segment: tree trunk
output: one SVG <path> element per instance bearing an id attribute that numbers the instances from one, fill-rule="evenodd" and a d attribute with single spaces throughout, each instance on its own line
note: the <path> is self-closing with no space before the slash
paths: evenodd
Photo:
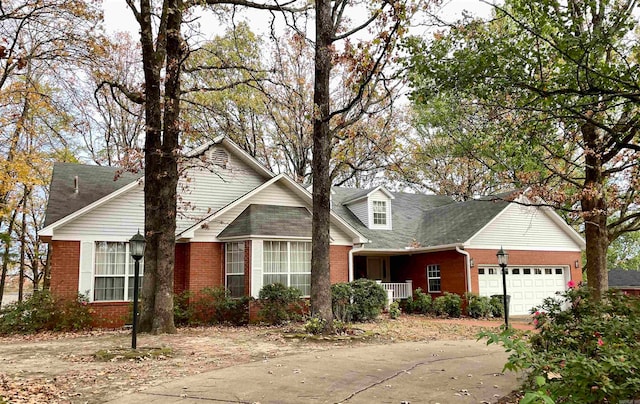
<path id="1" fill-rule="evenodd" d="M 16 208 L 13 212 L 7 227 L 7 237 L 5 241 L 5 249 L 3 253 L 2 262 L 2 272 L 0 276 L 0 304 L 1 304 L 4 292 L 6 280 L 10 258 L 11 240 L 11 236 L 17 215 L 18 210 Z"/>
<path id="2" fill-rule="evenodd" d="M 333 317 L 331 301 L 330 266 L 330 202 L 331 180 L 330 176 L 331 138 L 329 123 L 330 105 L 330 95 L 329 91 L 331 67 L 331 53 L 330 48 L 332 40 L 331 0 L 317 0 L 316 5 L 316 29 L 315 62 L 313 137 L 313 160 L 312 164 L 313 182 L 312 254 L 311 279 L 311 314 L 326 321 L 325 332 L 330 332 L 333 328 Z"/>
<path id="3" fill-rule="evenodd" d="M 50 290 L 51 270 L 50 260 L 52 255 L 52 250 L 53 248 L 51 243 L 49 243 L 48 246 L 47 250 L 46 263 L 44 266 L 43 279 L 43 285 L 42 290 Z"/>
<path id="4" fill-rule="evenodd" d="M 586 254 L 587 262 L 586 266 L 587 280 L 589 287 L 593 289 L 595 298 L 600 299 L 602 295 L 608 288 L 608 277 L 606 261 L 606 255 L 608 246 L 607 215 L 607 205 L 604 187 L 604 179 L 602 171 L 602 163 L 598 147 L 598 138 L 596 129 L 593 124 L 587 123 L 581 129 L 585 144 L 585 181 L 583 195 L 581 199 L 581 207 L 584 215 L 585 227 Z"/>
<path id="5" fill-rule="evenodd" d="M 181 39 L 182 5 L 180 1 L 172 0 L 167 2 L 166 53 L 154 50 L 149 1 L 141 1 L 141 9 L 144 20 L 141 24 L 141 37 L 145 78 L 145 116 L 147 125 L 145 148 L 145 229 L 146 245 L 142 306 L 139 330 L 155 333 L 176 333 L 173 315 L 173 277 L 175 258 L 176 198 L 178 175 L 177 161 L 179 129 L 179 117 L 180 73 L 182 56 Z M 160 67 L 166 59 L 166 70 L 164 102 L 161 102 L 161 84 Z M 166 113 L 162 116 L 162 104 Z M 163 127 L 158 127 L 162 121 Z"/>
<path id="6" fill-rule="evenodd" d="M 24 290 L 25 268 L 26 246 L 26 218 L 27 202 L 30 192 L 28 188 L 25 188 L 23 197 L 21 205 L 22 214 L 22 218 L 20 240 L 20 250 L 19 273 L 19 278 L 18 301 L 22 302 L 24 298 Z"/>

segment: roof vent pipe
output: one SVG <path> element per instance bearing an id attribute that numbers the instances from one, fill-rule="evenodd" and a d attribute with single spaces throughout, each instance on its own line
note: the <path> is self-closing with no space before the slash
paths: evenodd
<path id="1" fill-rule="evenodd" d="M 74 177 L 74 193 L 78 193 L 79 191 L 79 180 L 77 175 L 75 176 Z"/>

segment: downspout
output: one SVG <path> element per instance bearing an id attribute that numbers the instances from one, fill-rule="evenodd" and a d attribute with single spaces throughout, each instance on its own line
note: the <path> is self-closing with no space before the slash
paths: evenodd
<path id="1" fill-rule="evenodd" d="M 465 256 L 466 279 L 466 287 L 468 292 L 472 292 L 471 287 L 471 272 L 470 259 L 471 261 L 470 255 L 467 251 L 463 250 L 458 246 L 456 246 L 456 251 L 461 254 Z"/>
<path id="2" fill-rule="evenodd" d="M 348 282 L 352 282 L 354 280 L 354 276 L 353 271 L 354 271 L 353 258 L 353 251 L 354 247 L 352 246 L 348 253 Z"/>

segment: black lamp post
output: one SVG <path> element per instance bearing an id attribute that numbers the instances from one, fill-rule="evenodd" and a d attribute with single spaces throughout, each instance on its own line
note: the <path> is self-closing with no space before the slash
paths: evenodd
<path id="1" fill-rule="evenodd" d="M 502 245 L 500 249 L 496 254 L 498 261 L 498 263 L 502 270 L 503 290 L 503 301 L 505 324 L 506 328 L 509 328 L 508 319 L 509 315 L 508 311 L 507 294 L 506 279 L 506 275 L 508 262 L 508 253 L 503 250 Z"/>
<path id="2" fill-rule="evenodd" d="M 137 341 L 137 328 L 138 306 L 139 273 L 140 261 L 144 255 L 145 243 L 145 238 L 140 234 L 138 229 L 138 233 L 129 240 L 130 254 L 135 261 L 133 297 L 133 313 L 132 336 L 132 349 L 136 349 Z"/>

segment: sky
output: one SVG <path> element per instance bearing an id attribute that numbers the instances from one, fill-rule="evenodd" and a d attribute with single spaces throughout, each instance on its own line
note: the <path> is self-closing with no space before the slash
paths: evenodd
<path id="1" fill-rule="evenodd" d="M 127 31 L 137 33 L 136 23 L 131 12 L 127 6 L 125 0 L 103 0 L 105 26 L 108 32 Z M 491 6 L 485 2 L 478 0 L 450 0 L 444 2 L 438 13 L 440 17 L 447 21 L 454 21 L 462 15 L 463 9 L 474 15 L 485 17 L 489 16 L 491 11 Z M 256 12 L 251 22 L 252 27 L 255 31 L 266 30 L 266 24 L 260 21 L 262 15 L 268 15 L 264 12 Z M 215 28 L 212 22 L 204 19 L 200 23 L 205 30 L 212 29 L 215 33 Z"/>

